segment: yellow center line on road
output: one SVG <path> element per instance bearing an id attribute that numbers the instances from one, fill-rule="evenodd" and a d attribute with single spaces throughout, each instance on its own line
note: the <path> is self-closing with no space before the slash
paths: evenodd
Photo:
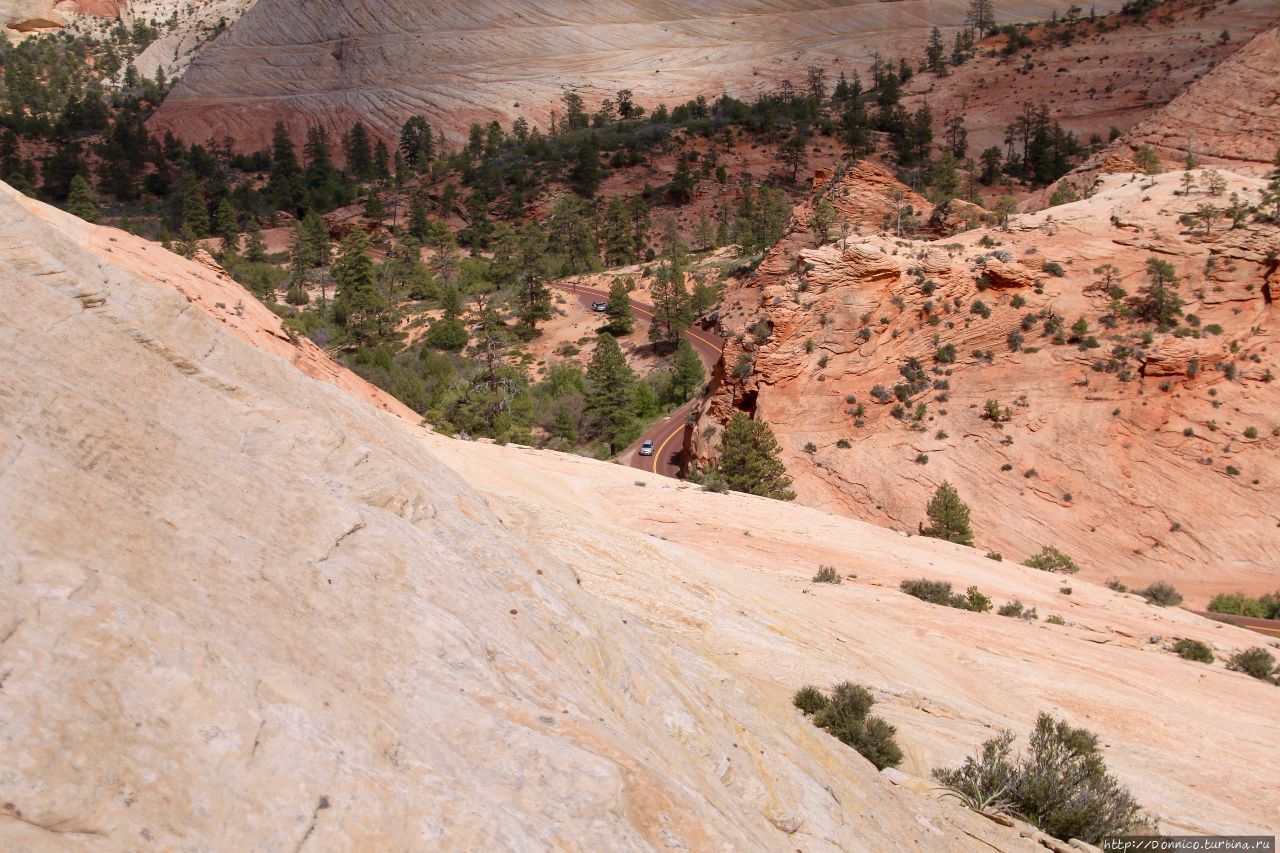
<path id="1" fill-rule="evenodd" d="M 681 428 L 671 432 L 661 444 L 655 452 L 653 459 L 652 468 L 653 473 L 658 474 L 658 463 L 661 458 L 666 446 L 676 434 L 678 432 L 682 431 L 683 425 Z"/>

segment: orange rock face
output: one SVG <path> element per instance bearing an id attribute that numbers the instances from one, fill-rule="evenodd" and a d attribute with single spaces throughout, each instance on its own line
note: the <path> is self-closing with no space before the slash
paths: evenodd
<path id="1" fill-rule="evenodd" d="M 978 545 L 1019 561 L 1052 544 L 1075 557 L 1090 578 L 1118 577 L 1133 586 L 1164 578 L 1195 600 L 1228 588 L 1262 591 L 1280 586 L 1280 487 L 1274 455 L 1280 451 L 1280 390 L 1275 307 L 1268 300 L 1274 272 L 1269 252 L 1280 247 L 1280 228 L 1256 222 L 1210 230 L 1179 220 L 1205 203 L 1222 204 L 1229 193 L 1256 200 L 1262 181 L 1222 170 L 1228 186 L 1222 197 L 1180 193 L 1180 176 L 1106 175 L 1092 198 L 1013 219 L 1008 230 L 984 228 L 933 240 L 899 238 L 876 229 L 819 247 L 804 227 L 807 207 L 798 210 L 789 233 L 762 262 L 754 279 L 728 292 L 722 316 L 728 343 L 715 395 L 706 401 L 691 451 L 704 462 L 715 456 L 715 431 L 735 409 L 746 409 L 773 425 L 803 503 L 914 531 L 934 488 L 945 479 L 955 484 L 972 509 Z M 1149 258 L 1172 263 L 1186 317 L 1172 330 L 1126 316 L 1132 298 L 1144 290 Z M 892 192 L 882 177 L 864 169 L 847 173 L 827 190 L 836 199 Z M 989 399 L 1010 417 L 995 424 L 983 417 Z"/>

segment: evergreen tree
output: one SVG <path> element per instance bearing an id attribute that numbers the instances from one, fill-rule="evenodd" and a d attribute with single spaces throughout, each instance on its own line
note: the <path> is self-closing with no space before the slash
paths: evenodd
<path id="1" fill-rule="evenodd" d="M 377 287 L 374 266 L 368 254 L 370 244 L 365 230 L 355 226 L 342 240 L 336 260 L 333 265 L 333 277 L 337 286 L 335 297 L 335 314 L 347 329 L 353 332 L 359 342 L 364 343 L 379 338 L 383 331 L 381 327 L 386 305 Z"/>
<path id="2" fill-rule="evenodd" d="M 993 0 L 971 0 L 966 15 L 966 24 L 980 37 L 995 29 L 995 17 Z"/>
<path id="3" fill-rule="evenodd" d="M 688 339 L 681 338 L 671 361 L 671 393 L 677 402 L 683 403 L 702 387 L 706 380 L 705 369 L 696 351 Z"/>
<path id="4" fill-rule="evenodd" d="M 298 224 L 297 229 L 302 260 L 307 269 L 329 266 L 330 258 L 330 244 L 328 227 L 323 218 L 311 209 Z"/>
<path id="5" fill-rule="evenodd" d="M 1131 302 L 1135 314 L 1141 319 L 1156 323 L 1159 328 L 1165 329 L 1177 325 L 1177 318 L 1182 315 L 1183 301 L 1176 290 L 1178 280 L 1176 271 L 1172 264 L 1153 256 L 1148 259 L 1147 264 L 1148 283 Z"/>
<path id="6" fill-rule="evenodd" d="M 557 409 L 551 431 L 552 437 L 561 441 L 571 447 L 577 445 L 579 439 L 577 426 L 572 415 L 567 408 L 562 407 Z"/>
<path id="7" fill-rule="evenodd" d="M 516 289 L 516 314 L 524 333 L 530 337 L 536 333 L 538 323 L 551 318 L 551 291 L 547 284 L 547 240 L 536 222 L 530 221 L 523 226 L 518 235 L 515 281 Z"/>
<path id="8" fill-rule="evenodd" d="M 239 229 L 235 212 L 228 199 L 224 197 L 220 202 L 215 212 L 214 223 L 214 233 L 222 239 L 221 251 L 224 256 L 236 255 L 239 248 Z"/>
<path id="9" fill-rule="evenodd" d="M 711 474 L 722 479 L 730 490 L 782 500 L 792 500 L 797 496 L 791 488 L 792 481 L 779 457 L 780 448 L 772 431 L 764 421 L 752 419 L 745 412 L 736 412 L 724 429 L 718 459 L 711 469 Z"/>
<path id="10" fill-rule="evenodd" d="M 783 164 L 790 169 L 789 179 L 793 184 L 797 177 L 799 169 L 807 161 L 808 135 L 803 132 L 797 132 L 780 145 L 778 155 Z"/>
<path id="11" fill-rule="evenodd" d="M 287 210 L 296 210 L 302 198 L 301 169 L 293 143 L 283 122 L 278 122 L 274 125 L 271 152 L 271 163 L 266 192 L 272 204 L 276 209 Z"/>
<path id="12" fill-rule="evenodd" d="M 621 197 L 614 197 L 605 209 L 600 229 L 600 239 L 603 244 L 605 264 L 610 267 L 622 266 L 634 263 L 639 260 L 637 253 L 633 230 L 633 225 L 628 207 Z"/>
<path id="13" fill-rule="evenodd" d="M 938 488 L 926 508 L 926 512 L 931 526 L 921 527 L 920 533 L 925 536 L 942 539 L 964 545 L 972 545 L 973 535 L 969 522 L 970 516 L 969 509 L 960 498 L 956 490 L 946 480 Z"/>
<path id="14" fill-rule="evenodd" d="M 626 443 L 634 430 L 633 408 L 635 388 L 635 377 L 614 337 L 610 335 L 600 335 L 587 372 L 588 387 L 584 405 L 584 414 L 594 435 L 608 443 L 611 454 L 617 453 Z"/>
<path id="15" fill-rule="evenodd" d="M 419 173 L 424 172 L 429 166 L 435 155 L 434 135 L 424 116 L 412 116 L 404 124 L 401 131 L 399 151 L 408 166 Z"/>
<path id="16" fill-rule="evenodd" d="M 347 141 L 346 164 L 348 170 L 352 176 L 361 181 L 367 181 L 374 178 L 374 158 L 367 129 L 362 122 L 357 121 L 353 126 Z"/>
<path id="17" fill-rule="evenodd" d="M 183 228 L 189 230 L 191 237 L 198 240 L 208 235 L 211 227 L 210 219 L 202 188 L 199 182 L 193 180 L 188 182 L 183 198 L 181 214 Z"/>
<path id="18" fill-rule="evenodd" d="M 617 336 L 629 334 L 634 329 L 634 320 L 629 292 L 633 280 L 629 277 L 613 279 L 610 285 L 606 313 L 609 319 L 608 330 L 611 334 Z"/>
<path id="19" fill-rule="evenodd" d="M 71 179 L 67 207 L 68 212 L 88 222 L 97 222 L 100 217 L 100 211 L 93 196 L 91 188 L 82 175 L 77 174 Z"/>
<path id="20" fill-rule="evenodd" d="M 944 76 L 947 72 L 946 52 L 940 29 L 935 26 L 931 31 L 926 47 L 926 66 L 929 71 L 939 76 Z"/>
<path id="21" fill-rule="evenodd" d="M 379 139 L 375 146 L 373 156 L 373 179 L 383 183 L 391 178 L 390 164 L 390 152 L 385 142 Z"/>
<path id="22" fill-rule="evenodd" d="M 244 258 L 251 263 L 265 263 L 267 259 L 266 245 L 263 239 L 260 224 L 256 216 L 250 215 L 247 220 L 245 229 L 244 250 Z"/>
<path id="23" fill-rule="evenodd" d="M 678 234 L 673 232 L 663 252 L 663 262 L 656 273 L 651 292 L 654 308 L 649 333 L 649 339 L 670 350 L 676 347 L 683 332 L 693 321 L 690 298 L 686 284 L 687 254 Z"/>

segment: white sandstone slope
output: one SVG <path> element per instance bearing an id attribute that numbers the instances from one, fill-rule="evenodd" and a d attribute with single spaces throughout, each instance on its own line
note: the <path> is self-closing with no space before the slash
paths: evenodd
<path id="1" fill-rule="evenodd" d="M 0 185 L 0 708 L 0 847 L 7 849 L 425 849 L 523 849 L 768 848 L 800 828 L 806 849 L 886 849 L 903 842 L 954 850 L 957 824 L 983 828 L 981 819 L 953 811 L 940 835 L 915 820 L 940 808 L 881 782 L 870 766 L 808 731 L 799 751 L 787 730 L 709 659 L 663 640 L 581 589 L 573 573 L 524 536 L 505 529 L 480 496 L 435 459 L 413 427 L 247 344 L 164 284 L 141 279 L 88 245 L 104 231 L 25 200 Z M 199 279 L 202 267 L 175 259 L 172 272 Z"/>
<path id="2" fill-rule="evenodd" d="M 957 760 L 1000 726 L 1026 732 L 1038 710 L 1051 710 L 1100 733 L 1113 769 L 1169 830 L 1273 831 L 1280 806 L 1280 729 L 1273 713 L 1276 687 L 1168 655 L 1149 635 L 1209 640 L 1221 654 L 1261 638 L 1080 582 L 1064 597 L 1060 577 L 987 560 L 975 552 L 798 507 L 695 488 L 579 457 L 444 439 L 357 397 L 354 376 L 283 351 L 274 317 L 207 267 L 179 259 L 124 233 L 92 226 L 0 187 L 0 760 L 0 849 L 122 849 L 1029 850 L 1044 848 L 941 797 L 924 782 L 895 786 L 788 705 L 797 685 L 851 679 L 871 685 L 902 743 L 913 777 Z M 1064 614 L 1072 625 L 1055 626 L 936 608 L 896 592 L 899 579 L 925 574 Z M 835 588 L 807 583 L 819 561 L 860 576 Z"/>

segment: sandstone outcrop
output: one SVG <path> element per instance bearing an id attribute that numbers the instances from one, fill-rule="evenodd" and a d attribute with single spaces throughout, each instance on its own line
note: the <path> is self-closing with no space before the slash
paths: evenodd
<path id="1" fill-rule="evenodd" d="M 209 268 L 21 198 L 0 184 L 0 400 L 0 845 L 7 849 L 306 848 L 747 849 L 1043 850 L 1017 829 L 972 814 L 924 782 L 931 767 L 955 763 L 999 726 L 1025 733 L 1037 710 L 1054 710 L 1101 734 L 1110 764 L 1166 831 L 1274 833 L 1280 758 L 1268 684 L 1171 656 L 1150 635 L 1197 637 L 1223 653 L 1258 642 L 1255 635 L 1082 582 L 1065 598 L 1057 576 L 985 559 L 977 552 L 759 498 L 717 494 L 576 456 L 450 440 L 374 408 L 348 390 L 303 376 L 280 350 L 275 318 Z M 870 683 L 907 752 L 901 774 L 888 779 L 799 715 L 788 701 L 797 684 L 848 679 Z M 1069 617 L 1057 627 L 933 607 L 895 591 L 901 578 L 936 574 Z M 808 583 L 817 562 L 859 575 L 837 587 Z M 245 308 L 228 316 L 215 297 Z"/>
<path id="2" fill-rule="evenodd" d="M 194 142 L 229 134 L 242 149 L 264 147 L 278 118 L 300 137 L 308 124 L 322 124 L 335 134 L 345 132 L 358 117 L 380 136 L 392 138 L 408 115 L 420 114 L 458 140 L 472 121 L 508 123 L 520 114 L 545 129 L 565 87 L 581 87 L 590 106 L 626 87 L 646 106 L 727 92 L 746 98 L 785 79 L 801 82 L 809 65 L 824 66 L 832 78 L 841 70 L 866 69 L 873 51 L 900 56 L 904 33 L 922 34 L 925 24 L 962 27 L 967 3 L 962 0 L 883 2 L 876 0 L 782 0 L 770 4 L 746 0 L 692 0 L 607 4 L 568 0 L 536 4 L 489 0 L 466 4 L 426 4 L 404 0 L 374 0 L 354 5 L 336 0 L 263 0 L 197 59 L 155 118 L 153 126 Z M 1055 4 L 1046 0 L 1025 0 L 1004 13 L 1022 19 L 1047 18 Z M 1100 13 L 1120 8 L 1121 0 L 1105 0 L 1095 6 Z"/>
<path id="3" fill-rule="evenodd" d="M 1132 156 L 1143 145 L 1151 146 L 1165 169 L 1183 169 L 1189 150 L 1199 165 L 1225 165 L 1243 173 L 1258 174 L 1274 164 L 1280 140 L 1280 26 L 1274 26 L 1256 36 L 1226 60 L 1185 89 L 1165 107 L 1143 120 L 1061 180 L 1079 192 L 1085 192 L 1101 174 L 1137 170 Z"/>
<path id="4" fill-rule="evenodd" d="M 881 231 L 818 247 L 802 226 L 807 208 L 799 208 L 791 231 L 761 263 L 755 279 L 729 287 L 720 316 L 730 345 L 689 450 L 703 464 L 714 456 L 717 429 L 739 408 L 768 421 L 778 435 L 801 502 L 901 529 L 915 529 L 937 484 L 949 479 L 971 505 L 980 545 L 1019 561 L 1052 544 L 1077 558 L 1085 575 L 1100 581 L 1116 576 L 1135 588 L 1166 579 L 1197 603 L 1224 589 L 1247 588 L 1257 594 L 1280 587 L 1275 453 L 1280 446 L 1280 366 L 1273 290 L 1280 228 L 1251 220 L 1235 230 L 1221 224 L 1208 236 L 1182 219 L 1213 199 L 1203 190 L 1184 197 L 1178 172 L 1147 179 L 1125 174 L 1105 176 L 1092 198 L 1012 219 L 1008 229 L 984 228 L 938 239 L 902 239 Z M 1106 276 L 1131 298 L 1145 287 L 1150 257 L 1173 264 L 1187 317 L 1176 334 L 1117 317 Z M 1256 200 L 1263 181 L 1221 169 L 1229 194 Z M 988 399 L 1010 409 L 1011 422 L 995 424 L 983 418 Z M 924 373 L 917 385 L 895 393 L 911 357 Z M 770 329 L 763 344 L 749 330 Z"/>

